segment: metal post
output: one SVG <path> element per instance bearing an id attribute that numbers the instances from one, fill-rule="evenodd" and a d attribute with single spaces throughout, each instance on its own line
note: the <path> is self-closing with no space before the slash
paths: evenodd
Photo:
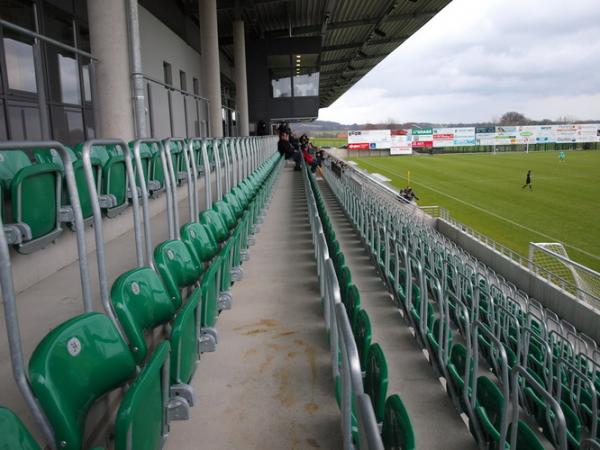
<path id="1" fill-rule="evenodd" d="M 165 173 L 165 178 L 170 177 L 172 189 L 171 190 L 172 202 L 171 200 L 174 232 L 174 236 L 170 239 L 178 239 L 180 231 L 179 228 L 179 218 L 178 207 L 177 192 L 178 188 L 175 174 L 175 170 L 171 153 L 171 143 L 177 145 L 181 143 L 185 146 L 184 138 L 168 138 L 163 141 L 163 145 L 165 149 L 166 155 L 167 170 Z"/>
<path id="2" fill-rule="evenodd" d="M 134 115 L 137 138 L 141 138 L 148 137 L 145 110 L 144 85 L 141 52 L 141 46 L 139 32 L 138 0 L 127 0 L 127 14 L 129 37 L 128 41 L 129 45 L 129 53 L 132 76 L 132 90 Z"/>
<path id="3" fill-rule="evenodd" d="M 210 209 L 212 206 L 212 183 L 211 179 L 212 175 L 211 166 L 210 160 L 208 156 L 207 139 L 203 139 L 202 142 L 202 148 L 201 148 L 204 167 L 205 189 L 205 209 Z"/>
<path id="4" fill-rule="evenodd" d="M 173 205 L 173 195 L 172 190 L 176 188 L 171 185 L 171 179 L 168 161 L 170 158 L 170 154 L 168 154 L 163 141 L 160 144 L 160 151 L 161 163 L 163 170 L 165 186 L 165 193 L 167 208 L 168 229 L 169 239 L 175 239 L 176 235 Z"/>
<path id="5" fill-rule="evenodd" d="M 220 151 L 222 143 L 222 139 L 213 139 L 213 159 L 215 163 L 216 177 L 217 200 L 221 200 L 222 196 L 222 168 L 220 158 Z"/>
<path id="6" fill-rule="evenodd" d="M 108 140 L 89 140 L 84 143 L 82 150 L 83 165 L 93 213 L 93 219 L 100 292 L 100 298 L 106 313 L 111 319 L 121 334 L 123 333 L 110 302 L 110 296 L 106 271 L 102 217 L 98 194 L 94 177 L 91 160 L 91 151 L 94 146 L 101 145 L 110 145 L 121 148 L 125 157 L 126 174 L 132 200 L 133 211 L 132 211 L 136 250 L 137 267 L 144 267 L 143 249 L 140 224 L 138 195 L 129 147 L 122 140 L 110 139 Z"/>
<path id="7" fill-rule="evenodd" d="M 134 157 L 137 171 L 139 175 L 139 180 L 142 202 L 142 208 L 144 227 L 145 244 L 147 261 L 152 266 L 154 265 L 150 218 L 149 210 L 148 197 L 149 196 L 145 178 L 143 175 L 143 168 L 140 153 L 141 144 L 154 145 L 161 145 L 160 141 L 153 139 L 141 139 L 135 141 L 133 147 Z"/>

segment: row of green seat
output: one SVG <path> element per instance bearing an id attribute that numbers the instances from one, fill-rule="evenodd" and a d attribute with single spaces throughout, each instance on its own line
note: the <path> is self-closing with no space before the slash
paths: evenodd
<path id="1" fill-rule="evenodd" d="M 9 239 L 20 253 L 30 253 L 46 246 L 58 238 L 65 223 L 72 227 L 73 219 L 69 211 L 69 201 L 66 194 L 63 162 L 57 150 L 41 147 L 30 152 L 17 149 L 0 151 L 0 216 L 11 232 Z M 123 149 L 118 145 L 93 145 L 90 154 L 92 167 L 104 214 L 109 218 L 119 215 L 130 204 Z M 172 160 L 178 184 L 186 179 L 184 145 L 190 145 L 199 176 L 205 173 L 205 163 L 201 146 L 206 146 L 209 167 L 207 172 L 214 171 L 217 162 L 222 165 L 225 158 L 225 152 L 234 152 L 233 145 L 241 145 L 231 139 L 201 141 L 196 139 L 184 142 L 177 140 L 161 143 L 169 146 L 168 153 Z M 150 192 L 154 197 L 165 189 L 165 172 L 162 166 L 159 143 L 143 143 L 140 148 L 142 171 Z M 73 148 L 67 148 L 73 166 L 84 219 L 91 220 L 92 208 L 84 173 L 82 157 L 82 143 Z"/>
<path id="2" fill-rule="evenodd" d="M 421 345 L 429 352 L 431 362 L 437 373 L 448 380 L 448 390 L 460 411 L 469 413 L 482 429 L 481 443 L 497 448 L 503 420 L 506 421 L 509 401 L 504 392 L 518 393 L 519 409 L 534 426 L 530 428 L 525 421 L 519 420 L 517 430 L 517 449 L 539 449 L 544 447 L 533 431 L 537 426 L 542 428 L 545 437 L 558 446 L 558 420 L 555 413 L 547 414 L 554 389 L 558 386 L 558 403 L 552 407 L 560 409 L 565 418 L 568 449 L 578 449 L 585 437 L 582 431 L 586 427 L 588 436 L 595 437 L 592 402 L 597 394 L 593 386 L 588 391 L 584 379 L 590 386 L 597 377 L 597 371 L 586 352 L 575 353 L 571 344 L 556 330 L 548 330 L 547 320 L 560 329 L 567 326 L 549 312 L 534 313 L 543 308 L 529 298 L 526 310 L 476 271 L 463 272 L 471 267 L 454 257 L 452 244 L 438 252 L 435 247 L 442 239 L 419 222 L 414 213 L 398 214 L 396 205 L 382 200 L 364 185 L 358 190 L 352 181 L 332 176 L 328 173 L 328 180 L 370 251 L 375 265 L 414 329 Z M 502 373 L 503 364 L 508 373 L 518 373 L 517 366 L 527 373 L 527 381 L 521 373 L 517 387 Z M 477 377 L 474 369 L 481 363 L 487 364 L 491 374 Z M 500 361 L 501 350 L 506 356 L 506 360 Z"/>
<path id="3" fill-rule="evenodd" d="M 219 311 L 224 307 L 220 295 L 228 292 L 232 283 L 231 270 L 242 263 L 242 252 L 247 250 L 250 236 L 254 231 L 268 200 L 280 163 L 280 156 L 274 152 L 252 173 L 208 209 L 200 213 L 197 221 L 181 226 L 181 239 L 171 239 L 158 244 L 154 250 L 155 267 L 139 267 L 121 274 L 113 283 L 110 299 L 119 323 L 113 323 L 106 314 L 95 312 L 84 313 L 57 326 L 38 344 L 29 361 L 28 377 L 34 395 L 52 429 L 55 449 L 80 449 L 84 448 L 84 426 L 88 412 L 96 400 L 118 387 L 127 387 L 118 409 L 114 429 L 114 449 L 152 450 L 161 448 L 168 433 L 170 420 L 186 419 L 189 406 L 193 406 L 193 392 L 189 385 L 201 353 L 215 350 L 217 334 L 215 327 Z M 16 417 L 5 409 L 0 409 L 0 447 L 17 450 L 40 449 Z M 154 330 L 166 325 L 169 331 L 168 336 L 158 342 L 149 339 Z"/>
<path id="4" fill-rule="evenodd" d="M 339 286 L 341 300 L 351 325 L 363 375 L 363 390 L 370 398 L 376 420 L 381 428 L 381 436 L 383 445 L 386 450 L 414 450 L 416 447 L 413 429 L 407 412 L 401 399 L 397 393 L 387 396 L 388 382 L 388 372 L 386 358 L 379 344 L 372 342 L 372 332 L 370 320 L 366 310 L 361 308 L 359 289 L 352 282 L 352 277 L 350 269 L 346 264 L 345 259 L 324 203 L 317 183 L 313 175 L 309 173 L 308 178 L 311 192 L 314 197 L 326 242 L 329 256 L 333 263 Z M 352 417 L 352 429 L 354 442 L 358 444 L 360 439 L 356 414 L 353 410 Z M 336 381 L 336 397 L 340 406 L 340 380 L 339 375 Z"/>

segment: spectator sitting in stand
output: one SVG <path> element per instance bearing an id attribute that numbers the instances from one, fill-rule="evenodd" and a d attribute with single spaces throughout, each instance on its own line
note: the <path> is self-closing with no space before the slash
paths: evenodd
<path id="1" fill-rule="evenodd" d="M 301 170 L 301 156 L 299 151 L 295 149 L 293 145 L 290 142 L 290 136 L 288 132 L 284 131 L 280 133 L 280 139 L 278 143 L 278 152 L 287 160 L 292 159 L 295 163 L 294 170 L 298 171 Z"/>

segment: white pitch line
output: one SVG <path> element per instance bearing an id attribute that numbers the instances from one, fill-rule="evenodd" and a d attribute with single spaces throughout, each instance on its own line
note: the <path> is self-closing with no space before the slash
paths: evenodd
<path id="1" fill-rule="evenodd" d="M 412 178 L 411 184 L 419 185 L 439 194 L 446 197 L 489 215 L 526 230 L 555 242 L 562 242 L 564 246 L 568 247 L 595 259 L 600 260 L 600 256 L 588 252 L 575 246 L 563 242 L 559 239 L 546 234 L 506 218 L 495 213 L 441 191 L 421 182 L 416 182 Z M 384 169 L 377 165 L 363 161 L 364 164 L 371 166 L 382 172 L 386 172 L 390 175 L 400 177 L 407 180 L 407 177 L 394 173 L 388 170 Z"/>

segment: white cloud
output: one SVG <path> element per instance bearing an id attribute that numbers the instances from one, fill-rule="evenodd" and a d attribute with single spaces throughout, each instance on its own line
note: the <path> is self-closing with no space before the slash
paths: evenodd
<path id="1" fill-rule="evenodd" d="M 600 84 L 598 76 L 600 65 L 600 2 L 596 0 L 455 0 L 328 108 L 320 110 L 319 118 L 347 123 L 384 121 L 391 119 L 401 121 L 464 122 L 489 120 L 509 110 L 517 110 L 532 118 L 555 118 L 566 115 L 582 119 L 600 118 Z"/>

